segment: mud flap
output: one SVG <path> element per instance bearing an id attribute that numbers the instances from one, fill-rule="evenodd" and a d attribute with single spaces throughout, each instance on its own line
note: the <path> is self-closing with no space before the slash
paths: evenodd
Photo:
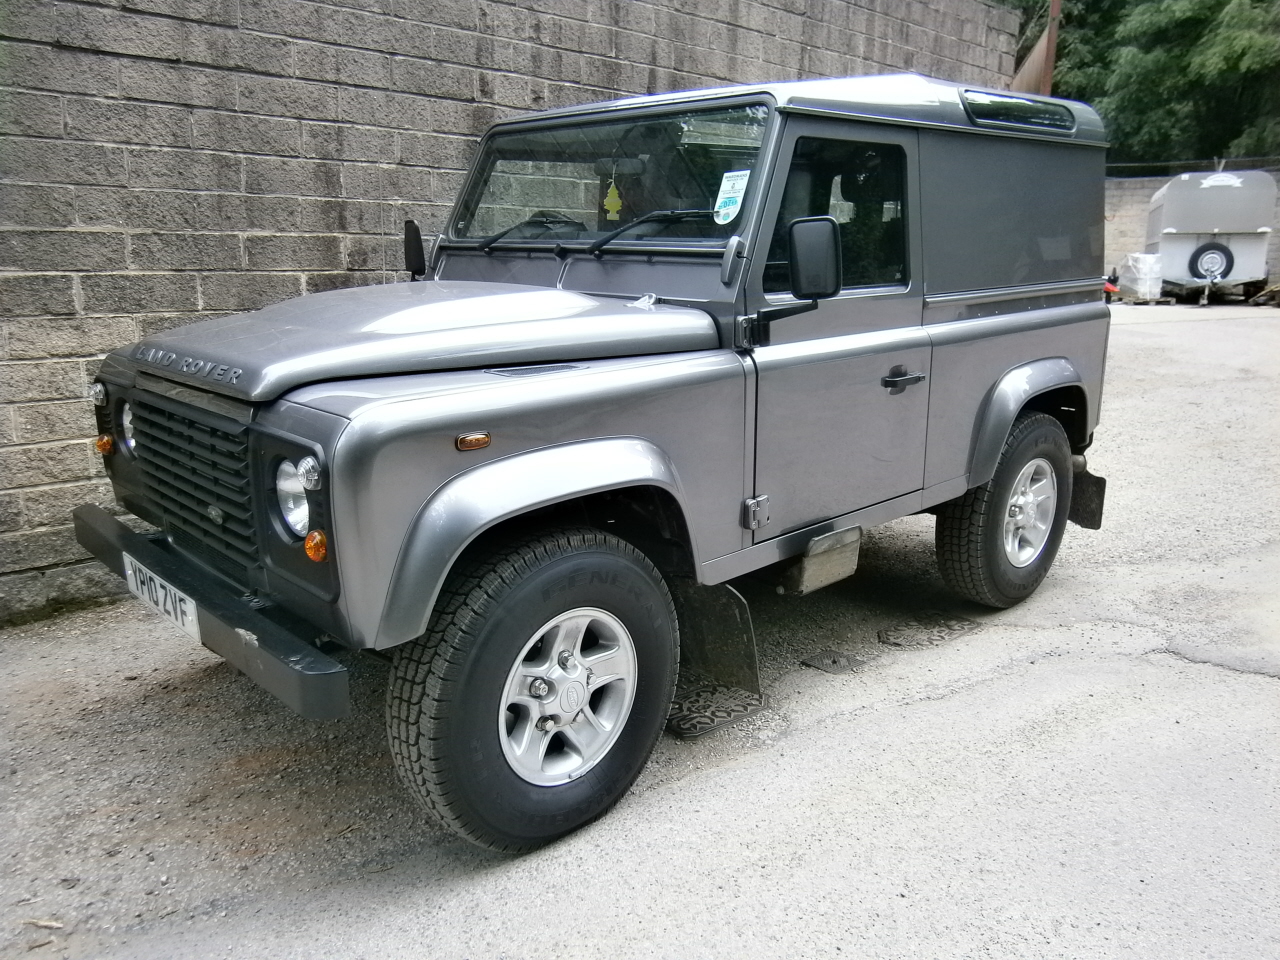
<path id="1" fill-rule="evenodd" d="M 668 718 L 668 729 L 676 736 L 687 739 L 699 736 L 757 713 L 766 708 L 766 701 L 761 692 L 755 639 L 748 606 L 744 598 L 729 585 L 700 586 L 691 578 L 670 578 L 681 630 L 680 683 Z"/>
<path id="2" fill-rule="evenodd" d="M 1068 518 L 1072 522 L 1084 528 L 1096 530 L 1101 528 L 1106 487 L 1106 479 L 1092 474 L 1086 469 L 1074 473 L 1072 497 Z"/>

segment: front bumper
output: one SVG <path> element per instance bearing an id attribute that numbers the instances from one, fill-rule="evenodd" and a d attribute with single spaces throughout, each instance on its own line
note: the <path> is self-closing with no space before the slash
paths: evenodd
<path id="1" fill-rule="evenodd" d="M 323 653 L 305 639 L 244 603 L 239 597 L 190 563 L 147 537 L 135 533 L 97 506 L 85 505 L 73 510 L 77 541 L 121 578 L 126 577 L 122 553 L 128 554 L 193 599 L 197 605 L 201 642 L 302 716 L 312 719 L 335 719 L 350 715 L 349 676 L 345 666 Z"/>

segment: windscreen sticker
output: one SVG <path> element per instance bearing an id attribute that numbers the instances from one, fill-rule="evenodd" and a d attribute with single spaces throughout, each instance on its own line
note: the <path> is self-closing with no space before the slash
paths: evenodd
<path id="1" fill-rule="evenodd" d="M 751 170 L 729 171 L 724 174 L 713 209 L 713 218 L 717 224 L 727 224 L 733 221 L 740 212 L 741 202 L 746 190 Z"/>

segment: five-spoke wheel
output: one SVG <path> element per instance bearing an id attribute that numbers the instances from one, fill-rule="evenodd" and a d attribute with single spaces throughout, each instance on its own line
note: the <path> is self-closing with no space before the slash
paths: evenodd
<path id="1" fill-rule="evenodd" d="M 640 772 L 662 730 L 674 690 L 679 655 L 676 618 L 671 596 L 658 569 L 631 544 L 597 530 L 584 528 L 550 532 L 499 545 L 462 561 L 437 602 L 430 629 L 422 638 L 396 648 L 388 691 L 387 712 L 389 739 L 398 773 L 409 788 L 444 825 L 476 843 L 502 850 L 528 850 L 555 839 L 599 817 L 619 799 Z"/>
<path id="2" fill-rule="evenodd" d="M 1022 468 L 1011 489 L 1004 524 L 1004 547 L 1007 558 L 1014 567 L 1023 568 L 1034 562 L 1042 553 L 1048 541 L 1056 513 L 1057 499 L 1057 484 L 1052 465 L 1044 458 L 1037 458 Z"/>
<path id="3" fill-rule="evenodd" d="M 536 631 L 509 672 L 498 716 L 499 736 L 505 758 L 519 776 L 531 783 L 550 787 L 576 779 L 594 767 L 614 745 L 630 711 L 636 683 L 636 657 L 630 634 L 620 619 L 599 608 L 576 608 L 559 615 Z"/>
<path id="4" fill-rule="evenodd" d="M 992 480 L 939 507 L 937 515 L 936 546 L 939 570 L 949 586 L 964 597 L 991 607 L 1006 608 L 1028 597 L 1040 585 L 1053 561 L 1067 520 L 1072 490 L 1071 449 L 1060 422 L 1046 414 L 1033 412 L 1021 415 L 1011 429 Z"/>

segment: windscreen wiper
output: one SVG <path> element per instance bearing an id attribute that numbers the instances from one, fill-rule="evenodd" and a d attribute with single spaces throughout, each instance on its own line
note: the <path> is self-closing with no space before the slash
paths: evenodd
<path id="1" fill-rule="evenodd" d="M 545 214 L 532 216 L 481 240 L 476 246 L 476 250 L 488 254 L 490 248 L 510 233 L 522 227 L 529 226 L 542 226 L 547 227 L 559 225 L 573 225 L 583 230 L 587 229 L 585 224 L 566 216 L 555 214 Z"/>
<path id="2" fill-rule="evenodd" d="M 585 252 L 599 259 L 601 250 L 624 233 L 636 226 L 646 222 L 669 220 L 676 221 L 701 217 L 710 217 L 713 211 L 709 209 L 674 209 L 666 210 L 652 211 L 634 219 L 599 238 L 589 245 Z"/>

